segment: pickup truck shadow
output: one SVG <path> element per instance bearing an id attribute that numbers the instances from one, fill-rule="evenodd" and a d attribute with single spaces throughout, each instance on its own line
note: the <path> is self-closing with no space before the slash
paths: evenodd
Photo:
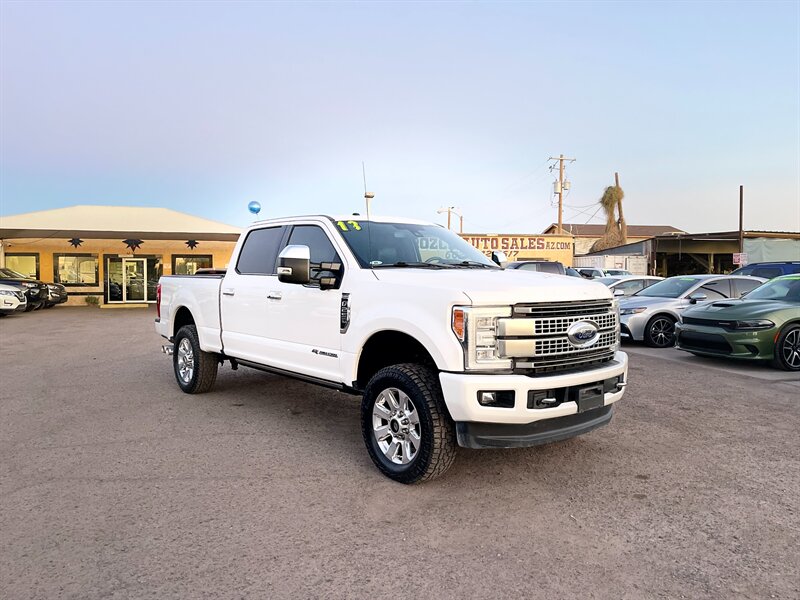
<path id="1" fill-rule="evenodd" d="M 246 369 L 235 372 L 221 368 L 214 390 L 201 396 L 215 406 L 222 401 L 228 406 L 225 412 L 233 419 L 256 420 L 268 426 L 265 437 L 267 447 L 278 439 L 303 461 L 312 460 L 315 453 L 321 453 L 340 461 L 337 469 L 357 471 L 368 479 L 382 481 L 397 486 L 379 474 L 364 451 L 359 419 L 361 398 L 287 378 Z M 486 450 L 471 450 L 460 448 L 455 464 L 443 477 L 425 485 L 446 485 L 450 481 L 472 478 L 485 482 L 521 479 L 529 482 L 567 473 L 579 478 L 592 473 L 595 456 L 607 442 L 598 442 L 591 433 L 579 438 L 529 448 Z"/>

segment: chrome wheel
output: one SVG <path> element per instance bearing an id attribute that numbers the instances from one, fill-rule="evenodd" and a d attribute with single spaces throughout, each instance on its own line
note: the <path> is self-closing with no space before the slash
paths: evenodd
<path id="1" fill-rule="evenodd" d="M 179 377 L 184 384 L 188 384 L 191 382 L 194 372 L 194 356 L 192 347 L 188 338 L 184 337 L 180 342 L 177 349 L 176 358 L 178 374 Z"/>
<path id="2" fill-rule="evenodd" d="M 416 457 L 422 445 L 422 431 L 418 413 L 411 399 L 403 392 L 396 388 L 387 388 L 379 394 L 373 407 L 372 418 L 373 435 L 380 450 L 388 460 L 396 464 L 406 465 Z"/>
<path id="3" fill-rule="evenodd" d="M 665 317 L 659 317 L 650 323 L 650 337 L 654 345 L 660 347 L 665 347 L 673 344 L 674 338 L 675 326 L 673 321 Z"/>
<path id="4" fill-rule="evenodd" d="M 793 369 L 797 369 L 800 368 L 800 329 L 792 329 L 784 338 L 781 350 L 783 358 L 786 364 Z"/>

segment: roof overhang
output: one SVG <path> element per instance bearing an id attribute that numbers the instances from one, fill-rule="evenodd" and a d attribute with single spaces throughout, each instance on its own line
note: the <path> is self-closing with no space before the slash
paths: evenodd
<path id="1" fill-rule="evenodd" d="M 214 241 L 229 241 L 234 242 L 238 240 L 239 233 L 206 233 L 135 231 L 128 230 L 124 231 L 63 230 L 39 229 L 10 229 L 2 228 L 0 232 L 0 240 L 25 238 L 32 239 L 60 238 L 107 239 L 115 239 L 138 238 L 144 240 L 181 240 Z"/>

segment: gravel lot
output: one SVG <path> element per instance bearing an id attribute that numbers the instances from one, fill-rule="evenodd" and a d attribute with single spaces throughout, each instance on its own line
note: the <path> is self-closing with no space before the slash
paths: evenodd
<path id="1" fill-rule="evenodd" d="M 371 464 L 359 434 L 357 398 L 254 371 L 223 369 L 212 393 L 193 397 L 180 393 L 152 325 L 154 311 L 58 308 L 0 319 L 3 362 L 0 407 L 0 598 L 265 598 L 269 597 L 606 598 L 800 598 L 800 378 L 757 366 L 740 372 L 735 365 L 631 347 L 630 385 L 611 425 L 581 438 L 533 449 L 461 452 L 454 467 L 441 480 L 410 488 L 383 478 Z"/>

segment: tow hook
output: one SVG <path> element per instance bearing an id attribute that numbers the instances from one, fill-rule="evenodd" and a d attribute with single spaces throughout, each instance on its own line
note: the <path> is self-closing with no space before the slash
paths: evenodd
<path id="1" fill-rule="evenodd" d="M 162 353 L 163 353 L 167 355 L 173 355 L 174 350 L 174 346 L 172 344 L 168 344 L 166 345 L 162 345 L 161 347 Z"/>

